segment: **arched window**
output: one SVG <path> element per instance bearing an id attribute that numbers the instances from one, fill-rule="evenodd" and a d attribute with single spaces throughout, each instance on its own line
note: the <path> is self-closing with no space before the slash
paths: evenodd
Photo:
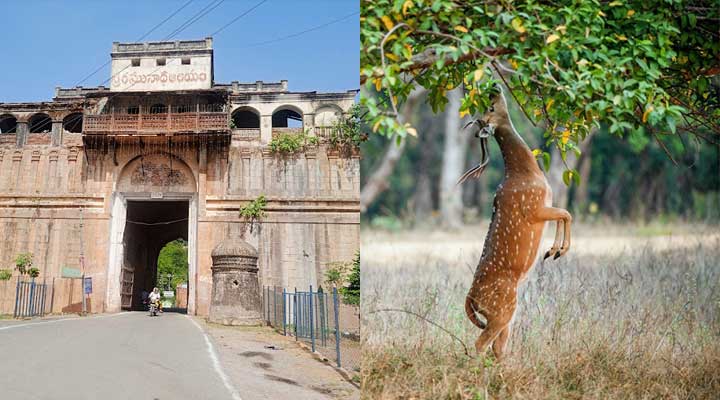
<path id="1" fill-rule="evenodd" d="M 158 103 L 151 106 L 150 109 L 149 113 L 152 114 L 163 114 L 168 112 L 168 109 L 166 105 Z"/>
<path id="2" fill-rule="evenodd" d="M 272 127 L 282 128 L 286 127 L 297 128 L 303 128 L 303 118 L 301 113 L 297 110 L 287 107 L 282 107 L 274 112 L 272 116 Z"/>
<path id="3" fill-rule="evenodd" d="M 342 110 L 338 107 L 326 105 L 319 108 L 315 111 L 314 126 L 317 127 L 330 127 L 336 124 L 337 121 L 342 118 Z"/>
<path id="4" fill-rule="evenodd" d="M 5 115 L 0 115 L 0 133 L 17 133 L 17 119 L 13 115 L 7 114 L 3 114 Z"/>
<path id="5" fill-rule="evenodd" d="M 63 130 L 74 133 L 82 133 L 83 121 L 83 113 L 78 112 L 67 115 L 63 120 Z"/>
<path id="6" fill-rule="evenodd" d="M 232 114 L 232 120 L 235 128 L 242 129 L 260 129 L 260 117 L 258 113 L 252 109 L 243 107 L 245 108 L 237 108 Z"/>
<path id="7" fill-rule="evenodd" d="M 46 114 L 42 113 L 38 113 L 33 115 L 29 120 L 29 133 L 46 133 L 52 131 L 52 121 L 50 117 Z"/>

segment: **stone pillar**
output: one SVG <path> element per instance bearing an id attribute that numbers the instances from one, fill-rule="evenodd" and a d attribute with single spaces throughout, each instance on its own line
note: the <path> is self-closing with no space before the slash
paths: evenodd
<path id="1" fill-rule="evenodd" d="M 51 142 L 52 146 L 56 147 L 62 145 L 62 140 L 63 122 L 64 121 L 61 120 L 57 121 L 52 121 L 52 125 Z"/>
<path id="2" fill-rule="evenodd" d="M 28 122 L 24 121 L 17 121 L 16 136 L 16 143 L 17 147 L 22 147 L 25 145 L 27 137 L 29 131 Z"/>
<path id="3" fill-rule="evenodd" d="M 262 311 L 261 294 L 258 277 L 258 254 L 255 248 L 241 239 L 226 239 L 215 247 L 211 254 L 213 265 L 211 269 L 213 282 L 211 302 L 208 321 L 228 325 L 262 325 Z"/>
<path id="4" fill-rule="evenodd" d="M 261 124 L 260 128 L 261 134 L 261 144 L 265 144 L 269 143 L 272 139 L 272 115 L 261 115 Z"/>

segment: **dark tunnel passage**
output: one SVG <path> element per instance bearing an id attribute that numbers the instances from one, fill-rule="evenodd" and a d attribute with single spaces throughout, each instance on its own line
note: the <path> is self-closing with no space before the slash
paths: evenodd
<path id="1" fill-rule="evenodd" d="M 143 290 L 150 292 L 157 284 L 157 262 L 160 251 L 167 243 L 180 238 L 188 241 L 188 219 L 189 205 L 188 201 L 127 201 L 127 216 L 123 240 L 124 244 L 124 265 L 122 273 L 122 308 L 128 310 L 143 310 L 142 297 Z"/>

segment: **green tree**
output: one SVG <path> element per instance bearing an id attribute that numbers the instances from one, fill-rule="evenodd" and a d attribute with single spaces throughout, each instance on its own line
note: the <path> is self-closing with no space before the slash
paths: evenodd
<path id="1" fill-rule="evenodd" d="M 158 257 L 158 286 L 162 289 L 169 287 L 174 291 L 178 284 L 187 282 L 188 278 L 188 255 L 187 242 L 181 238 L 167 243 L 161 250 Z"/>
<path id="2" fill-rule="evenodd" d="M 365 85 L 361 103 L 368 108 L 367 118 L 374 131 L 389 137 L 396 133 L 402 136 L 416 132 L 410 124 L 398 122 L 398 111 L 416 84 L 428 90 L 428 103 L 438 112 L 447 104 L 447 92 L 461 85 L 466 89 L 459 113 L 472 115 L 484 111 L 488 103 L 490 88 L 499 81 L 505 86 L 533 123 L 544 126 L 547 143 L 558 147 L 563 158 L 595 127 L 606 125 L 610 133 L 620 135 L 627 131 L 636 131 L 649 136 L 662 145 L 663 137 L 680 129 L 710 140 L 709 135 L 720 135 L 720 42 L 715 24 L 720 16 L 720 3 L 716 0 L 692 1 L 673 0 L 521 2 L 502 1 L 494 2 L 439 0 L 363 0 L 361 4 L 361 80 Z"/>

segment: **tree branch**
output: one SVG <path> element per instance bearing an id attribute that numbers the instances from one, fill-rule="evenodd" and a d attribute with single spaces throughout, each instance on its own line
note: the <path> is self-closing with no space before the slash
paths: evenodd
<path id="1" fill-rule="evenodd" d="M 449 65 L 461 63 L 488 56 L 495 57 L 508 54 L 513 54 L 515 51 L 508 49 L 502 49 L 486 48 L 486 49 L 462 55 L 456 60 L 453 59 L 451 55 L 444 55 L 444 61 L 445 65 Z M 399 70 L 400 73 L 411 72 L 429 67 L 441 58 L 436 54 L 434 49 L 428 49 L 421 53 L 414 55 L 411 60 L 412 64 Z M 383 76 L 378 74 L 370 77 L 365 76 L 361 76 L 360 81 L 361 85 L 366 83 L 368 78 L 377 78 Z"/>

